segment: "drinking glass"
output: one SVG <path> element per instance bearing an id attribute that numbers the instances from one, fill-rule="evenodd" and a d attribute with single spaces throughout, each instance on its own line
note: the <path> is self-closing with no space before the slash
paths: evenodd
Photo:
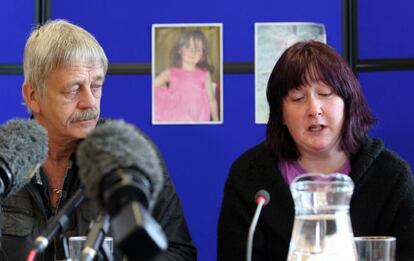
<path id="1" fill-rule="evenodd" d="M 75 236 L 73 237 L 69 237 L 68 242 L 69 255 L 70 261 L 81 261 L 82 253 L 83 248 L 88 237 L 84 236 Z M 105 237 L 104 244 L 103 242 L 104 246 L 105 247 L 109 250 L 110 258 L 114 257 L 113 256 L 113 238 L 111 237 Z"/>
<path id="2" fill-rule="evenodd" d="M 396 239 L 395 237 L 383 236 L 364 236 L 360 237 L 355 237 L 354 240 L 356 246 L 357 252 L 358 258 L 359 256 L 359 261 L 395 261 Z"/>

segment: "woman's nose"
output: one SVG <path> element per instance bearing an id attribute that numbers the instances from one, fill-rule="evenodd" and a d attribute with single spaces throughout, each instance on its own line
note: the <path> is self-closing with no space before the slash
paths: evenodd
<path id="1" fill-rule="evenodd" d="M 318 116 L 322 115 L 322 102 L 317 99 L 313 97 L 310 97 L 308 101 L 308 112 L 309 116 L 315 117 Z"/>

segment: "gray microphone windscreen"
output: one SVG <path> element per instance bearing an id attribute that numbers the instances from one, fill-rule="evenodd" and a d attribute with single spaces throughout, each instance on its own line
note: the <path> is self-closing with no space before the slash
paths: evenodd
<path id="1" fill-rule="evenodd" d="M 123 121 L 110 121 L 104 124 L 98 125 L 79 146 L 76 153 L 77 161 L 79 168 L 79 176 L 85 187 L 85 192 L 89 198 L 96 200 L 104 208 L 103 204 L 100 200 L 100 183 L 105 176 L 119 169 L 138 168 L 146 177 L 151 182 L 152 188 L 152 196 L 149 202 L 149 209 L 152 209 L 154 202 L 162 188 L 163 184 L 164 163 L 163 163 L 159 152 L 156 147 L 145 134 L 134 126 Z"/>
<path id="2" fill-rule="evenodd" d="M 0 167 L 7 168 L 11 175 L 11 180 L 10 187 L 5 189 L 10 191 L 6 194 L 10 195 L 16 192 L 29 182 L 36 170 L 43 164 L 47 157 L 48 147 L 48 142 L 47 131 L 34 120 L 28 120 L 14 119 L 9 121 L 4 125 L 0 127 L 0 162 L 1 166 Z"/>

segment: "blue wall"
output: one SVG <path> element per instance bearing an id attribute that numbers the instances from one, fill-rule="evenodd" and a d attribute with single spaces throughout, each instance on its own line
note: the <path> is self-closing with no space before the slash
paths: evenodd
<path id="1" fill-rule="evenodd" d="M 149 134 L 158 145 L 164 157 L 182 202 L 190 230 L 199 250 L 199 260 L 215 260 L 216 250 L 216 229 L 225 179 L 231 162 L 246 149 L 263 140 L 265 127 L 254 123 L 254 74 L 225 74 L 223 78 L 224 120 L 223 125 L 171 126 L 151 125 L 151 75 L 109 75 L 105 83 L 102 110 L 103 117 L 122 118 L 135 124 Z M 187 23 L 218 22 L 223 23 L 223 62 L 254 62 L 254 22 L 316 22 L 326 24 L 328 43 L 342 53 L 342 0 L 324 0 L 312 1 L 302 0 L 280 1 L 265 0 L 261 1 L 230 0 L 226 1 L 213 0 L 206 2 L 182 1 L 88 0 L 56 1 L 52 2 L 52 17 L 67 19 L 84 27 L 95 35 L 102 44 L 111 63 L 151 63 L 151 23 Z M 364 73 L 359 75 L 368 101 L 379 120 L 378 125 L 371 131 L 372 135 L 384 139 L 386 145 L 399 153 L 413 165 L 414 161 L 414 142 L 407 141 L 414 133 L 414 107 L 411 102 L 414 98 L 414 89 L 410 86 L 414 75 L 413 71 Z M 394 0 L 391 8 L 388 1 L 380 0 L 371 7 L 367 1 L 360 1 L 360 56 L 366 58 L 404 56 L 414 55 L 414 49 L 411 45 L 413 36 L 409 11 L 413 5 L 409 0 Z M 27 0 L 0 2 L 1 21 L 3 25 L 0 44 L 0 63 L 20 62 L 24 44 L 34 20 L 34 5 L 27 4 Z M 26 109 L 21 105 L 20 87 L 22 82 L 22 75 L 0 75 L 0 124 L 13 117 L 27 117 Z M 406 33 L 392 31 L 403 26 Z M 387 21 L 382 20 L 381 15 L 387 15 Z M 398 2 L 405 6 L 397 8 Z"/>

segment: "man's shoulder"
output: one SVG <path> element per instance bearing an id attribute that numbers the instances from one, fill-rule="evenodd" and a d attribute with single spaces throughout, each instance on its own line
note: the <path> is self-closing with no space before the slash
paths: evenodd
<path id="1" fill-rule="evenodd" d="M 32 197 L 27 188 L 25 187 L 3 200 L 1 208 L 2 212 L 2 232 L 4 235 L 19 236 L 26 236 L 33 232 L 34 219 L 36 215 Z"/>
<path id="2" fill-rule="evenodd" d="M 28 184 L 24 186 L 24 187 L 13 194 L 2 200 L 2 208 L 7 207 L 17 206 L 26 207 L 31 206 L 31 197 L 32 197 L 28 190 L 28 188 L 29 184 Z"/>

